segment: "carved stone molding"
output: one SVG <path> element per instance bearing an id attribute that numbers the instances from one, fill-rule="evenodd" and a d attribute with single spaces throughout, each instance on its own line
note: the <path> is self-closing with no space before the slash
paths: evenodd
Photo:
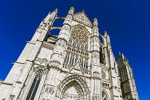
<path id="1" fill-rule="evenodd" d="M 34 62 L 35 64 L 40 65 L 47 66 L 47 64 L 48 60 L 45 58 L 36 58 Z"/>
<path id="2" fill-rule="evenodd" d="M 37 74 L 41 75 L 46 74 L 48 69 L 47 70 L 47 66 L 38 65 L 38 66 L 33 67 L 33 71 Z"/>
<path id="3" fill-rule="evenodd" d="M 76 75 L 72 75 L 66 78 L 59 84 L 57 92 L 57 96 L 60 95 L 61 95 L 61 98 L 65 98 L 66 96 L 67 95 L 75 97 L 73 98 L 78 98 L 82 99 L 83 98 L 87 98 L 83 100 L 89 100 L 90 96 L 90 92 L 88 87 L 86 83 L 80 76 Z M 76 88 L 77 92 L 78 94 L 79 92 L 79 95 L 75 95 L 71 94 L 73 95 L 66 94 L 66 90 L 67 90 L 71 87 L 72 87 Z"/>
<path id="4" fill-rule="evenodd" d="M 100 73 L 98 72 L 93 72 L 93 78 L 100 78 Z"/>
<path id="5" fill-rule="evenodd" d="M 34 62 L 35 64 L 34 68 L 33 66 L 33 71 L 37 74 L 41 75 L 46 73 L 48 69 L 47 70 L 47 66 L 49 62 L 46 58 L 36 58 Z"/>
<path id="6" fill-rule="evenodd" d="M 60 62 L 56 61 L 51 61 L 48 66 L 48 68 L 51 67 L 56 68 L 60 68 L 61 64 Z"/>
<path id="7" fill-rule="evenodd" d="M 105 88 L 109 89 L 109 83 L 102 83 L 102 87 Z"/>
<path id="8" fill-rule="evenodd" d="M 47 84 L 46 84 L 44 88 L 46 89 L 44 90 L 45 92 L 53 94 L 54 92 L 54 86 Z"/>

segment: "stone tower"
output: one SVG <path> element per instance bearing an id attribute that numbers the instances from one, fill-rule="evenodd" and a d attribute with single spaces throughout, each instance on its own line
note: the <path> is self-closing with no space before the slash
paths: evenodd
<path id="1" fill-rule="evenodd" d="M 0 95 L 0 100 L 122 100 L 126 97 L 127 93 L 121 90 L 124 85 L 124 81 L 120 80 L 120 76 L 117 63 L 113 54 L 109 35 L 105 31 L 103 36 L 101 33 L 100 35 L 98 25 L 98 21 L 95 17 L 92 23 L 84 12 L 74 13 L 74 9 L 72 6 L 65 17 L 57 17 L 57 9 L 47 15 L 44 19 L 40 24 L 35 33 L 33 37 L 26 45 L 20 56 L 14 64 L 11 70 L 5 80 L 1 82 L 0 87 Z M 64 20 L 62 27 L 53 26 L 53 23 L 59 19 Z M 128 84 L 134 86 L 134 92 L 129 92 L 130 95 L 134 94 L 137 92 L 134 84 L 131 83 L 135 81 L 129 77 L 128 80 Z M 56 36 L 52 36 L 51 33 L 52 30 L 59 30 L 59 34 Z M 119 68 L 121 68 L 122 64 L 119 59 Z"/>
<path id="2" fill-rule="evenodd" d="M 120 53 L 118 60 L 119 69 L 120 73 L 121 81 L 122 94 L 123 98 L 127 99 L 128 100 L 139 100 L 137 92 L 135 83 L 134 78 L 132 71 L 131 65 L 130 67 L 128 60 L 123 56 L 125 55 L 121 54 Z"/>

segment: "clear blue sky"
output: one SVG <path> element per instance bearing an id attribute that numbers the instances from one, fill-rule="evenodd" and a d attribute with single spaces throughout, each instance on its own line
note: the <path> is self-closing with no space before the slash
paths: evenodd
<path id="1" fill-rule="evenodd" d="M 0 0 L 0 35 L 1 33 L 0 40 L 0 79 L 4 80 L 12 66 L 11 62 L 15 62 L 18 57 L 25 46 L 26 42 L 30 40 L 39 24 L 45 16 L 56 8 L 58 8 L 58 16 L 65 16 L 71 6 L 75 6 L 75 12 L 82 11 L 84 10 L 87 15 L 92 22 L 95 17 L 99 18 L 98 19 L 99 23 L 99 28 L 101 35 L 106 29 L 109 34 L 111 39 L 112 48 L 117 59 L 119 51 L 123 52 L 129 61 L 133 69 L 134 74 L 137 87 L 140 98 L 140 100 L 150 100 L 149 94 L 150 86 L 149 88 L 150 80 L 150 0 Z"/>

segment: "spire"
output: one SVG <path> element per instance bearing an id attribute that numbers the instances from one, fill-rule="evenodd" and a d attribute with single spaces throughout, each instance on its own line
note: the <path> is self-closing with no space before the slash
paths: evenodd
<path id="1" fill-rule="evenodd" d="M 46 23 L 52 20 L 52 18 L 53 20 L 56 15 L 57 15 L 58 9 L 57 8 L 51 13 L 50 11 L 44 20 L 45 24 Z"/>
<path id="2" fill-rule="evenodd" d="M 53 17 L 57 15 L 58 11 L 57 7 L 51 14 Z"/>
<path id="3" fill-rule="evenodd" d="M 52 12 L 56 14 L 57 14 L 58 10 L 57 8 Z"/>
<path id="4" fill-rule="evenodd" d="M 123 53 L 122 54 L 121 52 L 121 57 L 124 61 L 125 57 Z"/>
<path id="5" fill-rule="evenodd" d="M 98 27 L 98 22 L 97 18 L 94 18 L 94 20 L 93 25 L 97 27 Z"/>
<path id="6" fill-rule="evenodd" d="M 110 43 L 110 37 L 107 33 L 107 42 Z"/>
<path id="7" fill-rule="evenodd" d="M 74 12 L 74 7 L 71 7 L 69 11 L 68 10 L 68 14 L 73 14 Z"/>
<path id="8" fill-rule="evenodd" d="M 119 50 L 119 57 L 123 60 L 128 62 L 128 58 L 127 60 L 126 58 L 123 53 L 122 54 Z"/>
<path id="9" fill-rule="evenodd" d="M 107 32 L 107 31 L 104 32 L 104 36 L 106 39 L 107 43 L 111 44 L 110 43 L 110 37 Z"/>

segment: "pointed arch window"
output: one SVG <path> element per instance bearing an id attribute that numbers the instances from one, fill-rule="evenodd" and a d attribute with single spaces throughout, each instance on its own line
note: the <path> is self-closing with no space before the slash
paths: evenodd
<path id="1" fill-rule="evenodd" d="M 69 40 L 69 45 L 72 45 L 72 40 Z"/>
<path id="2" fill-rule="evenodd" d="M 88 87 L 85 81 L 80 76 L 76 75 L 72 75 L 68 77 L 61 82 L 59 86 L 56 95 L 57 93 L 60 94 L 61 92 L 62 96 L 62 100 L 84 100 L 82 99 L 86 100 L 90 100 L 90 92 Z"/>
<path id="3" fill-rule="evenodd" d="M 65 59 L 65 64 L 67 64 L 69 59 L 69 53 L 67 53 Z"/>
<path id="4" fill-rule="evenodd" d="M 37 74 L 34 79 L 29 91 L 27 96 L 26 100 L 34 100 L 34 98 L 36 94 L 36 92 L 38 88 L 39 84 L 41 80 L 41 75 Z"/>
<path id="5" fill-rule="evenodd" d="M 85 46 L 85 50 L 87 50 L 88 49 L 86 44 Z"/>
<path id="6" fill-rule="evenodd" d="M 102 92 L 102 100 L 108 100 L 107 94 L 103 91 Z"/>
<path id="7" fill-rule="evenodd" d="M 65 63 L 67 60 L 67 56 L 68 58 L 67 54 L 64 61 L 65 64 L 64 65 L 65 68 L 67 68 L 75 64 L 77 60 L 78 60 L 82 61 L 80 63 L 82 67 L 82 68 L 87 69 L 87 65 L 89 64 L 85 64 L 89 62 L 87 61 L 88 55 L 88 38 L 90 33 L 89 33 L 88 29 L 85 29 L 87 28 L 81 25 L 76 25 L 72 27 L 71 32 L 70 39 L 69 37 L 68 47 L 66 51 L 67 53 L 70 52 L 69 60 L 68 63 Z"/>

